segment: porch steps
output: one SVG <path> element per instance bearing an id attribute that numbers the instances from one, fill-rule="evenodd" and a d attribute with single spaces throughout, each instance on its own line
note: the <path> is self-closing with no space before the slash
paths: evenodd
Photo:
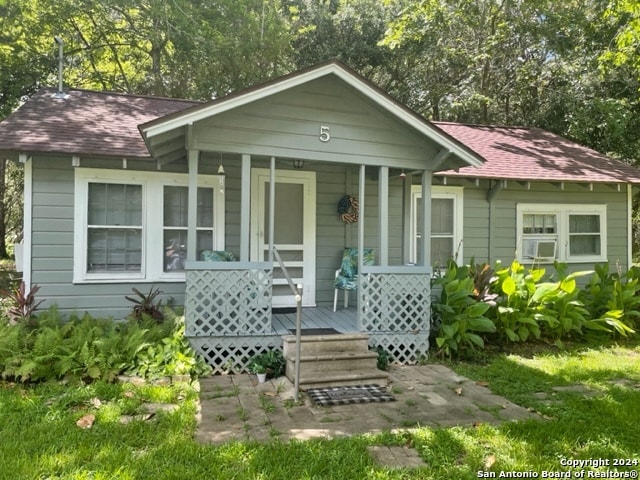
<path id="1" fill-rule="evenodd" d="M 310 388 L 366 384 L 376 384 L 384 386 L 388 383 L 388 374 L 376 368 L 378 353 L 368 350 L 368 335 L 357 333 L 322 335 L 305 335 L 301 337 L 300 376 L 300 389 L 305 390 Z M 295 360 L 295 335 L 284 335 L 283 340 L 283 349 L 286 362 L 286 376 L 294 382 Z"/>

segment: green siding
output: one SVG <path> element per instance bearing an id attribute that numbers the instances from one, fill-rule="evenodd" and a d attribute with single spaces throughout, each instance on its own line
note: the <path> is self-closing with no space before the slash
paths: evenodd
<path id="1" fill-rule="evenodd" d="M 488 260 L 492 263 L 499 260 L 505 265 L 510 263 L 515 257 L 517 237 L 516 226 L 516 208 L 518 203 L 577 204 L 607 205 L 607 256 L 611 265 L 618 264 L 623 270 L 627 268 L 627 242 L 628 224 L 627 197 L 626 188 L 619 193 L 615 185 L 594 184 L 591 192 L 586 184 L 565 183 L 562 190 L 559 184 L 541 182 L 530 182 L 530 188 L 518 182 L 508 182 L 506 187 L 494 197 L 494 228 L 491 248 L 493 255 L 489 259 L 489 227 L 491 223 L 489 217 L 490 203 L 486 200 L 490 185 L 486 180 L 481 181 L 479 187 L 470 181 L 448 178 L 448 185 L 459 185 L 464 187 L 464 261 L 468 262 L 472 256 L 478 262 L 483 262 Z M 590 263 L 570 263 L 570 270 L 581 270 L 594 266 Z"/>
<path id="2" fill-rule="evenodd" d="M 73 270 L 73 191 L 74 174 L 70 158 L 35 156 L 33 172 L 33 241 L 32 253 L 33 283 L 42 286 L 40 296 L 47 299 L 45 306 L 56 304 L 64 311 L 89 312 L 96 315 L 122 317 L 130 306 L 123 296 L 131 294 L 133 287 L 148 291 L 150 283 L 128 283 L 72 284 Z M 607 185 L 594 185 L 593 191 L 579 184 L 565 184 L 564 191 L 553 184 L 532 182 L 530 189 L 514 181 L 497 194 L 493 201 L 494 227 L 491 249 L 494 255 L 489 259 L 489 245 L 490 206 L 486 197 L 491 185 L 485 180 L 477 186 L 473 181 L 448 179 L 448 184 L 464 186 L 464 263 L 474 257 L 477 262 L 501 260 L 506 265 L 514 258 L 516 245 L 516 203 L 535 203 L 542 200 L 546 203 L 607 204 L 608 256 L 612 264 L 618 262 L 622 269 L 627 269 L 627 194 Z M 306 162 L 305 169 L 316 171 L 317 179 L 316 299 L 318 304 L 330 304 L 333 300 L 333 280 L 335 271 L 339 266 L 343 247 L 357 245 L 358 224 L 343 224 L 337 213 L 338 200 L 345 194 L 358 194 L 359 166 Z M 225 199 L 226 221 L 225 233 L 227 250 L 239 254 L 240 182 L 240 158 L 236 155 L 225 155 L 222 160 L 226 171 L 226 190 Z M 389 189 L 389 263 L 402 264 L 402 181 L 396 176 L 391 176 Z M 378 192 L 376 168 L 367 168 L 365 207 L 365 247 L 378 249 Z M 162 291 L 165 301 L 172 299 L 176 305 L 184 302 L 184 282 L 163 282 L 157 284 Z M 210 154 L 202 156 L 200 173 L 215 173 L 220 162 L 220 156 Z M 268 165 L 266 159 L 254 159 L 251 166 L 263 168 Z M 94 162 L 83 160 L 83 166 L 94 167 L 104 165 L 104 161 Z M 171 171 L 185 172 L 186 166 L 180 162 L 172 166 Z M 571 264 L 573 270 L 589 268 L 591 264 Z M 278 160 L 277 168 L 291 168 L 288 161 Z M 148 162 L 142 166 L 155 171 L 155 163 Z M 117 160 L 112 165 L 121 165 Z"/>

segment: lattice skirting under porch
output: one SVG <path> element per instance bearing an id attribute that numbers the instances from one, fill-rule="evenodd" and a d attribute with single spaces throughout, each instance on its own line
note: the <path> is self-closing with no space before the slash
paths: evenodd
<path id="1" fill-rule="evenodd" d="M 280 336 L 266 336 L 244 337 L 237 336 L 219 337 L 194 337 L 188 338 L 193 348 L 204 357 L 207 362 L 212 366 L 214 374 L 235 373 L 241 373 L 246 372 L 251 358 L 255 355 L 269 349 L 282 347 L 282 340 Z M 378 332 L 367 332 L 369 336 L 369 347 L 374 348 L 380 346 L 385 350 L 390 353 L 393 361 L 402 364 L 413 364 L 427 358 L 429 346 L 428 332 L 416 334 L 412 333 Z"/>
<path id="2" fill-rule="evenodd" d="M 219 337 L 192 337 L 188 338 L 191 345 L 196 351 L 204 357 L 208 364 L 212 366 L 214 374 L 237 373 L 242 373 L 247 371 L 251 358 L 255 355 L 273 348 L 282 348 L 282 340 L 280 336 L 270 336 L 264 336 L 242 337 L 237 336 Z"/>
<path id="3" fill-rule="evenodd" d="M 395 363 L 407 365 L 414 364 L 427 359 L 429 348 L 429 332 L 413 333 L 373 332 L 367 332 L 369 335 L 369 347 L 374 348 L 380 346 L 391 355 L 391 360 Z"/>

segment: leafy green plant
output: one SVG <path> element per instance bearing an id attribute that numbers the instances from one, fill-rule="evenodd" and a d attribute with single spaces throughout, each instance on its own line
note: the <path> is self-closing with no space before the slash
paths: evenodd
<path id="1" fill-rule="evenodd" d="M 158 324 L 148 320 L 148 326 L 133 319 L 120 323 L 109 319 L 95 319 L 90 316 L 62 318 L 54 306 L 38 315 L 37 325 L 33 327 L 22 324 L 14 325 L 0 325 L 0 375 L 4 378 L 11 378 L 22 382 L 66 378 L 78 378 L 87 381 L 99 380 L 112 381 L 118 375 L 125 372 L 138 374 L 150 378 L 174 375 L 200 375 L 208 373 L 210 369 L 203 360 L 194 353 L 184 337 L 184 318 L 165 312 L 174 321 L 169 324 Z"/>
<path id="2" fill-rule="evenodd" d="M 450 262 L 448 269 L 442 276 L 434 281 L 434 285 L 442 287 L 439 299 L 432 303 L 432 309 L 442 322 L 436 337 L 436 344 L 439 350 L 439 354 L 450 357 L 454 354 L 464 354 L 477 348 L 484 348 L 484 339 L 477 333 L 490 333 L 495 331 L 495 324 L 485 316 L 491 305 L 474 300 L 474 283 L 464 268 L 460 273 L 454 262 Z"/>
<path id="3" fill-rule="evenodd" d="M 248 366 L 250 373 L 267 373 L 267 378 L 276 378 L 281 376 L 284 374 L 286 363 L 281 349 L 271 349 L 255 355 L 250 360 Z"/>
<path id="4" fill-rule="evenodd" d="M 392 355 L 379 344 L 375 349 L 378 355 L 377 360 L 377 368 L 381 370 L 387 370 L 392 359 Z"/>
<path id="5" fill-rule="evenodd" d="M 184 316 L 176 316 L 169 310 L 165 310 L 164 314 L 169 322 L 171 329 L 168 334 L 158 341 L 153 342 L 141 351 L 135 358 L 133 367 L 126 372 L 152 379 L 164 377 L 188 375 L 192 377 L 206 376 L 211 372 L 211 368 L 203 358 L 194 352 L 185 336 L 185 325 Z"/>
<path id="6" fill-rule="evenodd" d="M 496 272 L 498 279 L 494 287 L 499 295 L 497 299 L 497 307 L 495 311 L 497 332 L 500 340 L 516 342 L 525 341 L 531 338 L 540 338 L 541 331 L 535 316 L 534 306 L 537 299 L 533 299 L 537 283 L 544 277 L 545 269 L 532 269 L 525 272 L 525 267 L 515 259 L 510 266 Z"/>
<path id="7" fill-rule="evenodd" d="M 21 281 L 19 285 L 14 287 L 9 290 L 0 290 L 0 294 L 8 300 L 8 306 L 6 313 L 10 323 L 27 322 L 31 320 L 35 312 L 45 300 L 36 301 L 36 295 L 41 288 L 37 285 L 33 285 L 27 294 L 25 281 Z"/>
<path id="8" fill-rule="evenodd" d="M 134 304 L 130 316 L 139 321 L 146 317 L 148 317 L 160 322 L 164 320 L 164 314 L 161 300 L 155 301 L 156 297 L 162 293 L 159 289 L 154 286 L 151 286 L 149 293 L 145 294 L 135 288 L 131 288 L 136 295 L 135 297 L 125 296 L 126 299 Z"/>

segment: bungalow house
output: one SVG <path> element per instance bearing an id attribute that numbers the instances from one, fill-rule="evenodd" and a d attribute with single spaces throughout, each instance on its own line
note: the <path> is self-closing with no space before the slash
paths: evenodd
<path id="1" fill-rule="evenodd" d="M 632 185 L 640 183 L 640 171 L 540 129 L 479 126 L 427 121 L 342 64 L 330 61 L 206 103 L 102 92 L 41 90 L 0 124 L 0 155 L 24 164 L 24 282 L 41 285 L 39 295 L 65 312 L 87 311 L 95 315 L 121 317 L 130 309 L 124 297 L 134 287 L 146 292 L 157 285 L 166 301 L 186 306 L 187 336 L 219 371 L 230 358 L 234 371 L 245 367 L 248 356 L 270 345 L 278 345 L 294 323 L 285 309 L 294 305 L 285 270 L 302 289 L 304 326 L 368 333 L 370 346 L 382 345 L 399 361 L 412 362 L 428 350 L 430 281 L 433 266 L 443 265 L 448 259 L 509 262 L 516 256 L 525 263 L 551 263 L 556 258 L 579 270 L 607 260 L 625 269 L 631 262 L 631 218 Z M 334 278 L 346 246 L 359 249 L 359 286 L 350 306 L 334 309 Z M 364 248 L 373 251 L 374 265 L 363 265 Z M 223 251 L 226 261 L 211 261 Z"/>

